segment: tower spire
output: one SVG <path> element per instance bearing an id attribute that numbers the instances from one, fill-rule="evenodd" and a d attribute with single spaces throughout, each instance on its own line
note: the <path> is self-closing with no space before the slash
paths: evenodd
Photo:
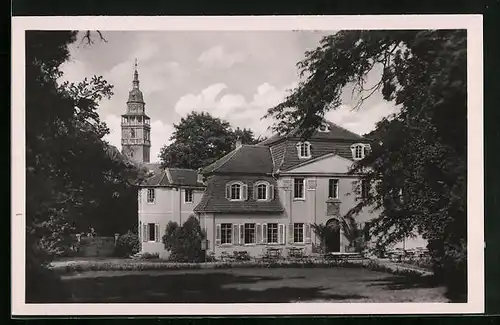
<path id="1" fill-rule="evenodd" d="M 134 73 L 133 84 L 133 88 L 139 88 L 139 83 L 137 67 L 137 59 L 136 57 L 134 64 Z"/>

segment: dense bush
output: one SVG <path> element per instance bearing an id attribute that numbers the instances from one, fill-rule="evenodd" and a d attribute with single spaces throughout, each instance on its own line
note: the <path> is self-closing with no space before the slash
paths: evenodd
<path id="1" fill-rule="evenodd" d="M 191 215 L 180 228 L 176 222 L 169 222 L 166 228 L 165 234 L 162 238 L 165 248 L 170 251 L 170 260 L 178 262 L 199 262 L 203 261 L 205 257 L 205 253 L 201 248 L 201 242 L 204 236 L 197 218 Z"/>
<path id="2" fill-rule="evenodd" d="M 139 252 L 141 248 L 140 243 L 138 236 L 134 233 L 129 231 L 119 237 L 116 244 L 115 249 L 114 255 L 120 257 L 127 257 L 131 255 L 135 254 Z"/>
<path id="3" fill-rule="evenodd" d="M 452 245 L 441 240 L 434 240 L 429 242 L 428 246 L 433 263 L 433 271 L 436 278 L 439 282 L 444 284 L 448 289 L 447 295 L 453 300 L 466 302 L 467 292 L 467 248 L 465 240 L 459 245 Z"/>
<path id="4" fill-rule="evenodd" d="M 140 255 L 140 259 L 146 260 L 155 259 L 159 259 L 159 253 L 151 253 L 145 252 Z"/>

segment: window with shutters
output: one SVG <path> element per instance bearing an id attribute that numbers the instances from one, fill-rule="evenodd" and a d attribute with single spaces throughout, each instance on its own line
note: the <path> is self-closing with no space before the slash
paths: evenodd
<path id="1" fill-rule="evenodd" d="M 278 224 L 276 223 L 268 223 L 267 226 L 267 242 L 270 243 L 278 243 Z"/>
<path id="2" fill-rule="evenodd" d="M 226 185 L 226 197 L 228 200 L 235 201 L 239 201 L 246 200 L 247 192 L 247 185 L 246 185 L 241 182 L 233 182 Z"/>
<path id="3" fill-rule="evenodd" d="M 156 224 L 154 223 L 148 223 L 148 241 L 156 241 Z"/>
<path id="4" fill-rule="evenodd" d="M 305 199 L 305 195 L 304 188 L 305 179 L 303 178 L 294 178 L 293 198 L 296 199 Z"/>
<path id="5" fill-rule="evenodd" d="M 185 189 L 184 192 L 184 203 L 192 203 L 193 201 L 193 190 L 191 189 Z"/>
<path id="6" fill-rule="evenodd" d="M 294 243 L 303 243 L 304 241 L 304 224 L 302 223 L 294 223 L 293 235 L 293 239 Z"/>
<path id="7" fill-rule="evenodd" d="M 221 244 L 231 244 L 232 242 L 232 224 L 230 223 L 224 223 L 222 224 L 221 225 Z"/>
<path id="8" fill-rule="evenodd" d="M 149 189 L 147 189 L 147 202 L 150 203 L 154 203 L 155 201 L 155 189 L 153 188 Z"/>
<path id="9" fill-rule="evenodd" d="M 254 184 L 253 191 L 254 191 L 253 195 L 255 200 L 258 201 L 268 201 L 273 199 L 274 197 L 274 186 L 269 183 L 270 182 L 264 181 L 259 181 Z"/>
<path id="10" fill-rule="evenodd" d="M 311 146 L 309 142 L 298 142 L 297 145 L 298 157 L 302 159 L 312 158 L 311 157 Z"/>
<path id="11" fill-rule="evenodd" d="M 364 158 L 367 154 L 367 151 L 371 150 L 371 146 L 368 144 L 358 143 L 351 145 L 351 149 L 353 160 L 360 160 Z"/>
<path id="12" fill-rule="evenodd" d="M 337 199 L 339 195 L 338 191 L 339 189 L 339 180 L 337 179 L 329 179 L 328 197 L 331 198 Z"/>
<path id="13" fill-rule="evenodd" d="M 255 223 L 245 223 L 244 226 L 244 243 L 247 244 L 252 244 L 256 243 L 256 227 Z"/>

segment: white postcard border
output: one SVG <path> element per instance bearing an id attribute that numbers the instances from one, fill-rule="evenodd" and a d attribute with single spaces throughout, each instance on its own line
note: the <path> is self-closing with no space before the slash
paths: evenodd
<path id="1" fill-rule="evenodd" d="M 12 57 L 11 148 L 12 156 L 11 179 L 12 207 L 11 211 L 12 287 L 12 315 L 19 315 L 209 315 L 285 315 L 384 314 L 484 313 L 484 212 L 483 135 L 483 58 L 482 15 L 361 15 L 357 16 L 220 16 L 160 17 L 120 16 L 40 17 L 12 17 Z M 235 304 L 25 304 L 25 123 L 25 30 L 32 30 L 164 30 L 209 30 L 228 31 L 251 30 L 338 30 L 343 29 L 468 29 L 468 35 L 468 188 L 468 303 L 331 303 Z"/>

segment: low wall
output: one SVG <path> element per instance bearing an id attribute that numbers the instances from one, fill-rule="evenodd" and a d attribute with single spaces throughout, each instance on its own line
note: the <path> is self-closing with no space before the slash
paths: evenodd
<path id="1" fill-rule="evenodd" d="M 81 237 L 79 240 L 79 247 L 77 255 L 84 257 L 111 257 L 114 253 L 116 240 L 115 237 L 99 237 Z"/>

